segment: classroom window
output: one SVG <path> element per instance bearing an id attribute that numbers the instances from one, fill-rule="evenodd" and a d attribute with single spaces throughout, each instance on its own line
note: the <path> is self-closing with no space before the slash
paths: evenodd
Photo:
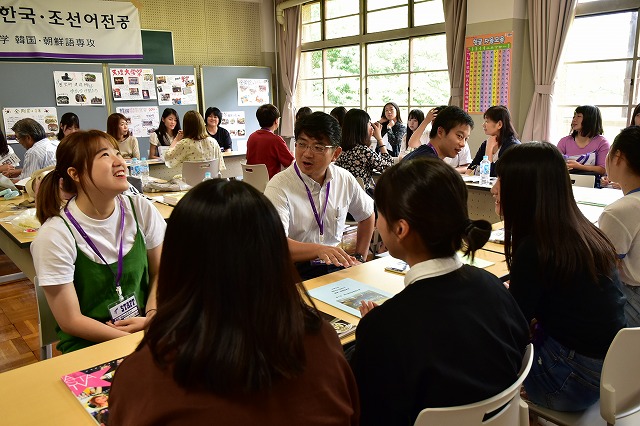
<path id="1" fill-rule="evenodd" d="M 554 103 L 555 111 L 553 115 L 556 119 L 553 123 L 551 141 L 555 143 L 562 137 L 570 133 L 570 124 L 575 108 L 580 105 L 592 104 L 599 106 L 603 118 L 604 136 L 610 141 L 626 126 L 633 109 L 638 102 L 637 84 L 638 74 L 638 58 L 637 53 L 638 35 L 638 9 L 632 10 L 606 11 L 604 13 L 579 15 L 579 9 L 572 26 L 569 30 L 555 84 Z M 589 7 L 607 7 L 607 1 L 581 0 L 579 3 L 590 3 Z M 595 30 L 606 28 L 606 32 Z"/>
<path id="2" fill-rule="evenodd" d="M 321 7 L 320 2 L 313 3 L 302 5 L 301 13 L 302 25 L 302 43 L 321 40 Z"/>
<path id="3" fill-rule="evenodd" d="M 450 88 L 446 59 L 446 42 L 444 32 L 444 14 L 441 0 L 326 0 L 305 4 L 309 10 L 302 26 L 319 24 L 320 39 L 303 39 L 299 79 L 296 90 L 295 101 L 297 107 L 308 106 L 314 110 L 329 111 L 338 104 L 350 108 L 361 108 L 367 110 L 373 118 L 379 117 L 385 103 L 391 101 L 398 103 L 404 122 L 410 109 L 419 108 L 425 110 L 448 102 Z M 399 38 L 398 29 L 408 32 Z"/>

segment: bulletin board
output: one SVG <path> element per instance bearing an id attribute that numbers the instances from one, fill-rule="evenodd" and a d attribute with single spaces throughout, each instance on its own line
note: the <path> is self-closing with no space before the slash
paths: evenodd
<path id="1" fill-rule="evenodd" d="M 202 72 L 201 87 L 204 113 L 208 107 L 217 107 L 223 112 L 243 112 L 245 120 L 245 135 L 241 137 L 232 137 L 233 150 L 245 150 L 247 137 L 253 132 L 260 129 L 255 113 L 260 105 L 251 105 L 239 103 L 239 96 L 238 79 L 266 79 L 269 87 L 269 93 L 274 93 L 271 89 L 271 68 L 265 67 L 235 66 L 202 66 Z M 265 98 L 262 103 L 273 103 L 271 97 Z M 220 125 L 230 131 L 225 124 Z"/>
<path id="2" fill-rule="evenodd" d="M 3 88 L 0 92 L 0 104 L 3 108 L 8 107 L 55 107 L 59 119 L 65 112 L 73 112 L 78 115 L 82 129 L 96 129 L 105 130 L 108 110 L 106 105 L 79 106 L 56 106 L 56 95 L 53 71 L 72 71 L 98 73 L 102 73 L 102 64 L 88 63 L 19 63 L 1 62 L 0 67 L 0 74 L 5 76 Z M 25 151 L 23 147 L 16 143 L 11 145 L 18 156 L 22 159 Z"/>
<path id="3" fill-rule="evenodd" d="M 471 114 L 483 114 L 490 106 L 499 105 L 509 107 L 510 93 L 510 83 L 513 37 L 513 32 L 489 34 L 466 37 L 465 44 L 465 52 L 464 109 Z"/>

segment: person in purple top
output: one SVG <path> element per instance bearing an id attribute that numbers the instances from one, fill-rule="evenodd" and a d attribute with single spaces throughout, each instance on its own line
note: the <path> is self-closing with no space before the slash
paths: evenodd
<path id="1" fill-rule="evenodd" d="M 565 157 L 567 164 L 567 168 L 572 172 L 576 171 L 580 173 L 603 175 L 606 173 L 605 168 L 606 157 L 610 147 L 609 143 L 603 135 L 602 117 L 598 107 L 591 105 L 584 105 L 576 108 L 571 124 L 571 134 L 560 139 L 557 146 L 560 151 Z"/>

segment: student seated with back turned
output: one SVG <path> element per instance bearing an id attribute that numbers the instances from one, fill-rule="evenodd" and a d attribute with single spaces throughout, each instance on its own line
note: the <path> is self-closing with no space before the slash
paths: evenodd
<path id="1" fill-rule="evenodd" d="M 606 166 L 608 175 L 619 184 L 625 196 L 606 207 L 598 220 L 599 227 L 604 232 L 614 245 L 618 260 L 622 290 L 626 297 L 625 312 L 629 327 L 640 327 L 640 221 L 637 216 L 640 211 L 640 127 L 633 126 L 625 129 L 615 138 L 608 155 Z"/>
<path id="2" fill-rule="evenodd" d="M 538 142 L 531 142 L 511 147 L 499 160 L 496 168 L 498 179 L 491 191 L 496 201 L 495 211 L 504 218 L 505 242 L 505 257 L 510 270 L 510 291 L 520 307 L 527 321 L 532 323 L 535 360 L 524 385 L 529 400 L 539 405 L 559 411 L 582 411 L 599 399 L 601 370 L 606 353 L 617 332 L 625 326 L 624 301 L 616 268 L 615 249 L 601 230 L 595 227 L 581 212 L 575 202 L 564 159 L 553 144 Z"/>
<path id="3" fill-rule="evenodd" d="M 165 222 L 156 208 L 143 197 L 131 197 L 120 195 L 130 187 L 125 173 L 126 167 L 115 140 L 106 133 L 96 130 L 77 132 L 66 136 L 58 146 L 56 168 L 44 177 L 37 192 L 36 213 L 42 225 L 30 249 L 39 283 L 43 288 L 47 301 L 58 324 L 59 350 L 65 353 L 142 330 L 148 317 L 155 311 L 155 287 L 165 226 Z M 129 306 L 125 315 L 111 315 L 112 308 Z M 67 193 L 77 195 L 66 204 L 60 195 L 60 189 Z"/>
<path id="4" fill-rule="evenodd" d="M 166 152 L 164 156 L 166 166 L 170 168 L 181 166 L 184 161 L 205 161 L 219 159 L 219 171 L 226 170 L 221 150 L 217 142 L 212 137 L 208 136 L 203 118 L 197 111 L 192 110 L 185 113 L 183 120 L 183 135 L 182 139 L 175 138 Z"/>
<path id="5" fill-rule="evenodd" d="M 444 162 L 434 158 L 421 158 L 409 161 L 403 161 L 384 172 L 379 179 L 375 192 L 375 200 L 378 211 L 378 230 L 391 255 L 408 263 L 410 268 L 405 277 L 405 289 L 380 306 L 363 301 L 360 310 L 363 316 L 357 328 L 355 349 L 351 362 L 360 393 L 363 426 L 413 425 L 420 411 L 428 407 L 447 407 L 477 402 L 502 392 L 516 381 L 528 340 L 527 324 L 515 301 L 498 277 L 479 268 L 463 264 L 456 253 L 463 247 L 471 255 L 485 244 L 490 235 L 491 225 L 483 220 L 470 221 L 467 211 L 467 189 L 460 174 Z"/>
<path id="6" fill-rule="evenodd" d="M 325 113 L 316 112 L 296 122 L 294 134 L 296 139 L 295 162 L 268 182 L 264 193 L 275 206 L 282 221 L 292 257 L 302 278 L 307 279 L 326 274 L 342 267 L 349 267 L 365 261 L 375 224 L 373 201 L 360 186 L 354 176 L 346 170 L 332 164 L 340 154 L 341 131 L 337 120 Z M 354 257 L 349 256 L 339 245 L 342 239 L 347 213 L 351 214 L 358 223 L 356 253 Z"/>
<path id="7" fill-rule="evenodd" d="M 257 109 L 256 116 L 261 127 L 261 129 L 254 132 L 250 135 L 247 141 L 247 150 L 246 154 L 247 164 L 265 164 L 267 168 L 270 179 L 284 168 L 288 167 L 293 162 L 293 156 L 289 150 L 284 140 L 273 132 L 279 127 L 280 121 L 280 114 L 278 108 L 271 104 L 264 104 Z"/>
<path id="8" fill-rule="evenodd" d="M 215 179 L 197 185 L 176 205 L 167 228 L 158 285 L 158 310 L 138 348 L 121 363 L 115 376 L 109 397 L 110 419 L 113 424 L 142 426 L 163 424 L 182 425 L 330 425 L 343 426 L 359 424 L 359 408 L 356 384 L 333 327 L 320 319 L 293 266 L 286 238 L 278 215 L 272 204 L 257 190 L 244 182 Z M 194 234 L 206 241 L 216 241 L 190 250 Z M 245 265 L 233 269 L 228 265 Z"/>
<path id="9" fill-rule="evenodd" d="M 427 124 L 432 121 L 432 127 L 429 133 L 429 141 L 426 145 L 421 145 L 406 155 L 402 161 L 407 161 L 415 158 L 426 157 L 436 157 L 442 159 L 446 157 L 454 158 L 464 149 L 474 124 L 473 119 L 463 110 L 456 106 L 449 106 L 441 110 L 433 109 L 429 111 L 425 119 L 412 136 L 409 142 L 409 146 L 415 146 L 415 141 L 419 139 Z"/>

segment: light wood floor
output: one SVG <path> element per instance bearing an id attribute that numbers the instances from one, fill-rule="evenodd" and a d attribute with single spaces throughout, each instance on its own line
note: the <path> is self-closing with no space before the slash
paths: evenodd
<path id="1" fill-rule="evenodd" d="M 33 363 L 38 362 L 40 349 L 39 344 L 36 297 L 33 285 L 28 279 L 0 284 L 0 373 L 9 370 Z M 0 252 L 0 276 L 19 272 L 18 268 L 5 255 Z M 60 354 L 54 349 L 54 356 Z"/>

